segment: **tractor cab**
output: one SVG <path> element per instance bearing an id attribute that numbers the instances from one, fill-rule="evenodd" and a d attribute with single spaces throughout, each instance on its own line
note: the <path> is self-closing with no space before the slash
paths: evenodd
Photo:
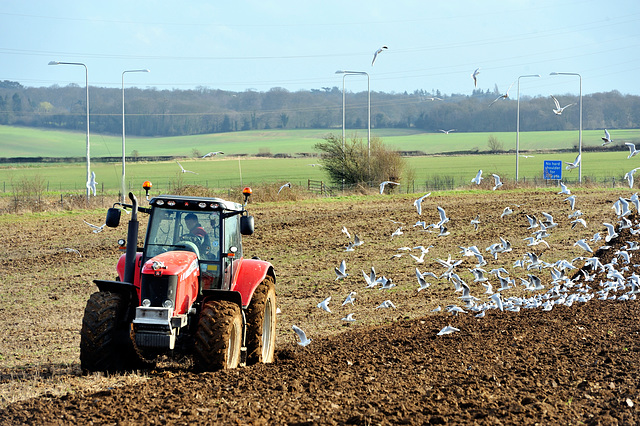
<path id="1" fill-rule="evenodd" d="M 157 196 L 150 201 L 151 211 L 142 258 L 142 265 L 161 254 L 172 251 L 189 251 L 194 253 L 198 260 L 200 283 L 200 290 L 229 289 L 231 277 L 228 272 L 235 270 L 233 263 L 242 258 L 242 245 L 241 234 L 253 233 L 252 224 L 247 224 L 248 216 L 242 215 L 245 211 L 242 205 L 216 198 L 206 198 L 175 196 Z"/>

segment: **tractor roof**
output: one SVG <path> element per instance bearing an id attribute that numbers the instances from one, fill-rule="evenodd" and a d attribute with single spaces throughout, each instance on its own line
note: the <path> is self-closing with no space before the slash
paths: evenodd
<path id="1" fill-rule="evenodd" d="M 162 195 L 154 197 L 149 201 L 151 206 L 164 208 L 172 208 L 184 210 L 185 209 L 197 211 L 225 210 L 238 212 L 243 211 L 243 207 L 241 204 L 224 200 L 219 198 L 205 197 L 182 196 L 174 195 Z"/>

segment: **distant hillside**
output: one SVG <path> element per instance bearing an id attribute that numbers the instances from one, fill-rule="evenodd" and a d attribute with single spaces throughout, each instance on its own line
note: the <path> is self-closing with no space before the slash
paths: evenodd
<path id="1" fill-rule="evenodd" d="M 322 129 L 341 133 L 342 125 L 342 91 L 337 87 L 291 92 L 282 88 L 273 88 L 265 92 L 253 91 L 233 92 L 204 88 L 197 90 L 161 90 L 126 87 L 126 133 L 131 136 L 147 137 L 199 135 L 245 131 L 283 129 Z M 426 132 L 454 129 L 458 132 L 515 132 L 516 120 L 516 99 L 500 100 L 489 107 L 499 92 L 476 90 L 471 96 L 416 90 L 412 93 L 371 92 L 371 129 L 395 128 Z M 0 125 L 79 131 L 86 129 L 85 88 L 77 85 L 41 87 L 25 87 L 16 82 L 0 81 Z M 640 128 L 640 97 L 613 92 L 591 94 L 583 97 L 583 129 L 627 129 Z M 520 127 L 522 131 L 553 131 L 577 129 L 579 121 L 578 97 L 574 95 L 554 94 L 562 105 L 575 103 L 560 115 L 553 114 L 554 101 L 549 97 L 522 97 L 520 104 Z M 122 133 L 122 91 L 115 88 L 90 87 L 90 128 L 93 133 L 117 135 Z M 347 130 L 366 131 L 368 122 L 367 92 L 346 94 L 345 126 Z"/>

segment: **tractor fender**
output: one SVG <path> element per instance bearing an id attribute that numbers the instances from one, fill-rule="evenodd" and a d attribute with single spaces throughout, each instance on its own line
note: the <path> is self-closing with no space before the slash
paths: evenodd
<path id="1" fill-rule="evenodd" d="M 236 270 L 231 290 L 239 292 L 242 297 L 242 305 L 244 309 L 249 305 L 254 292 L 257 287 L 264 279 L 268 275 L 273 276 L 275 282 L 275 273 L 272 265 L 268 262 L 257 259 L 248 259 L 242 258 L 239 263 L 240 263 Z"/>
<path id="2" fill-rule="evenodd" d="M 124 315 L 118 320 L 124 323 L 128 323 L 133 319 L 135 311 L 135 307 L 139 305 L 139 299 L 138 290 L 133 284 L 120 281 L 98 280 L 94 280 L 94 282 L 97 286 L 100 292 L 116 293 L 122 295 L 125 306 L 125 310 Z"/>

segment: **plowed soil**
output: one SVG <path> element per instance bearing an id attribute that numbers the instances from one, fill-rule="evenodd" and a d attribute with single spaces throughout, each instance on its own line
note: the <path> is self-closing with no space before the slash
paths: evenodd
<path id="1" fill-rule="evenodd" d="M 532 190 L 437 194 L 427 197 L 418 216 L 412 197 L 391 195 L 248 205 L 256 220 L 256 234 L 243 240 L 245 255 L 256 255 L 273 263 L 276 270 L 279 313 L 275 363 L 207 373 L 194 374 L 188 362 L 163 361 L 153 370 L 134 376 L 81 377 L 78 357 L 79 331 L 84 303 L 94 289 L 91 279 L 112 277 L 118 255 L 115 241 L 126 233 L 126 225 L 94 234 L 81 220 L 101 224 L 103 212 L 92 211 L 61 215 L 5 218 L 0 244 L 3 272 L 0 320 L 7 332 L 0 347 L 0 382 L 5 400 L 0 411 L 1 424 L 591 424 L 640 424 L 640 309 L 629 277 L 640 271 L 636 252 L 628 241 L 636 241 L 637 212 L 627 216 L 634 225 L 606 244 L 611 248 L 596 250 L 605 243 L 588 241 L 597 232 L 605 236 L 604 222 L 619 224 L 611 205 L 629 191 L 577 190 L 577 207 L 588 225 L 571 228 L 570 209 L 558 191 Z M 478 261 L 460 254 L 460 246 L 476 245 L 487 257 L 486 270 L 503 266 L 516 281 L 516 287 L 500 292 L 504 300 L 550 294 L 553 301 L 574 294 L 594 296 L 569 303 L 556 303 L 551 310 L 521 306 L 519 310 L 487 309 L 484 317 L 478 319 L 447 278 L 429 279 L 431 286 L 419 292 L 414 268 L 441 275 L 445 270 L 435 259 L 464 260 L 455 269 L 481 305 L 491 301 L 469 271 Z M 565 258 L 575 266 L 564 273 L 574 281 L 552 282 L 551 267 L 531 270 L 513 265 L 530 251 L 549 264 Z M 542 211 L 552 214 L 559 225 L 551 230 L 546 245 L 530 246 L 522 239 L 532 235 L 525 214 L 540 216 Z M 594 256 L 573 245 L 579 239 L 586 239 L 602 262 L 624 275 L 628 284 L 612 289 L 606 271 L 584 268 L 585 257 Z M 447 237 L 413 226 L 416 221 L 438 222 L 437 206 L 443 207 L 450 218 Z M 362 273 L 373 267 L 397 285 L 390 290 L 366 289 Z M 433 245 L 421 264 L 397 248 Z M 514 248 L 493 258 L 484 249 L 500 241 L 499 236 L 509 240 Z M 540 276 L 544 290 L 526 290 L 519 280 L 530 274 Z M 307 347 L 298 346 L 291 325 L 303 328 L 312 341 Z M 365 243 L 348 253 L 343 249 L 356 233 Z M 344 258 L 349 276 L 337 281 L 334 270 Z M 330 295 L 331 314 L 315 306 Z M 444 308 L 455 303 L 466 311 L 455 316 Z M 356 303 L 340 306 L 350 291 L 356 291 Z M 448 324 L 461 330 L 444 336 L 437 333 Z M 25 396 L 6 397 L 9 389 L 21 389 Z M 477 231 L 469 222 L 479 213 L 481 222 Z M 617 251 L 626 249 L 631 256 L 628 265 Z M 390 299 L 397 308 L 375 308 Z M 494 275 L 488 275 L 495 291 L 500 286 Z M 391 233 L 401 225 L 404 234 L 392 238 Z M 340 320 L 352 312 L 355 323 Z M 507 205 L 515 212 L 501 218 Z M 341 230 L 344 225 L 351 234 L 350 240 Z M 582 269 L 594 278 L 586 282 Z M 67 247 L 78 249 L 81 254 L 65 251 Z"/>

